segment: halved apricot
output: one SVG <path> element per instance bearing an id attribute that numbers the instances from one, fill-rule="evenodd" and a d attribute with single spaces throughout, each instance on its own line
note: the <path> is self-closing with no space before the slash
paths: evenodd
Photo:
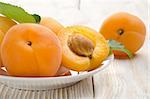
<path id="1" fill-rule="evenodd" d="M 100 66 L 101 62 L 108 56 L 109 52 L 109 46 L 107 42 L 104 37 L 100 34 L 98 33 L 94 30 L 90 28 L 82 26 L 71 26 L 61 30 L 58 34 L 58 36 L 61 42 L 63 51 L 62 60 L 62 65 L 66 67 L 76 71 L 80 71 L 91 70 L 96 68 Z"/>

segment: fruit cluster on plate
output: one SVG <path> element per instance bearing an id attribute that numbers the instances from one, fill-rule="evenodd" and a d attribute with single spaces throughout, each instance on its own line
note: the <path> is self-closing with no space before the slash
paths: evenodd
<path id="1" fill-rule="evenodd" d="M 41 17 L 35 14 L 33 15 L 29 14 L 19 7 L 4 3 L 0 3 L 1 7 L 0 13 L 5 16 L 0 16 L 0 42 L 1 46 L 0 51 L 1 57 L 0 61 L 0 65 L 5 67 L 6 71 L 1 70 L 1 74 L 12 76 L 34 77 L 38 77 L 65 76 L 70 75 L 69 70 L 73 70 L 78 72 L 85 71 L 90 71 L 99 67 L 102 62 L 107 58 L 110 53 L 116 51 L 116 50 L 120 52 L 115 52 L 116 57 L 118 55 L 120 56 L 125 54 L 132 58 L 132 53 L 136 52 L 142 45 L 144 41 L 145 35 L 145 27 L 141 20 L 134 16 L 127 13 L 119 13 L 112 16 L 106 21 L 105 21 L 100 30 L 101 34 L 92 29 L 91 28 L 79 25 L 65 27 L 57 21 L 52 18 L 45 17 Z M 120 42 L 124 44 L 127 49 L 125 49 L 123 45 L 114 41 L 114 40 L 118 40 Z M 135 47 L 133 47 L 129 41 L 132 41 L 135 40 Z M 11 9 L 12 7 L 12 12 L 6 9 Z M 137 22 L 135 26 L 133 22 Z M 16 15 L 15 11 L 16 12 L 20 15 Z M 106 40 L 110 40 L 109 42 Z M 121 53 L 121 51 L 125 53 Z"/>

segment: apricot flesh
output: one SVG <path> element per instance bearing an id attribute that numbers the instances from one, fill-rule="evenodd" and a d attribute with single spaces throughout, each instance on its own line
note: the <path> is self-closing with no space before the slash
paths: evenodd
<path id="1" fill-rule="evenodd" d="M 82 26 L 71 26 L 61 30 L 58 34 L 58 36 L 61 42 L 63 52 L 62 57 L 62 65 L 68 68 L 76 71 L 80 71 L 91 70 L 96 68 L 100 66 L 102 61 L 108 56 L 109 52 L 109 47 L 107 42 L 104 37 L 100 34 L 98 33 L 94 30 L 90 28 Z M 86 56 L 80 55 L 78 54 L 71 49 L 68 45 L 68 41 L 70 36 L 74 36 L 75 35 L 82 35 L 84 39 L 79 39 L 77 40 L 82 40 L 84 41 L 79 41 L 75 40 L 77 44 L 73 44 L 73 48 L 80 51 L 81 52 L 85 51 L 85 52 L 89 51 L 87 47 L 95 46 L 94 47 L 94 49 L 93 49 L 91 54 L 90 57 L 85 54 L 84 55 Z M 91 46 L 87 46 L 85 45 L 90 43 L 88 42 L 92 42 L 92 44 Z"/>
<path id="2" fill-rule="evenodd" d="M 51 31 L 47 28 L 41 25 L 35 24 L 20 24 L 14 26 L 9 30 L 4 38 L 4 39 L 1 46 L 1 55 L 3 63 L 6 68 L 9 75 L 14 76 L 54 76 L 58 70 L 60 66 L 61 63 L 62 51 L 60 42 L 57 36 Z"/>
<path id="3" fill-rule="evenodd" d="M 100 32 L 107 40 L 112 39 L 117 41 L 121 43 L 130 51 L 134 54 L 141 48 L 144 42 L 146 33 L 146 29 L 144 24 L 141 19 L 140 20 L 137 16 L 124 12 L 120 12 L 118 13 L 117 13 L 111 16 L 104 21 L 101 27 Z M 124 53 L 119 51 L 114 51 L 115 56 L 118 58 L 123 58 L 127 57 L 127 54 Z"/>
<path id="4" fill-rule="evenodd" d="M 54 32 L 55 34 L 56 32 L 56 36 L 57 34 L 60 30 L 64 28 L 64 26 L 60 23 L 54 19 L 49 17 L 42 17 L 40 23 L 38 23 L 48 28 Z"/>

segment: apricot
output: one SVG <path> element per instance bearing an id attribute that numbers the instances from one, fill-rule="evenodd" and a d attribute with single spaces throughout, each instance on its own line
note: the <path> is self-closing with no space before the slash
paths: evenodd
<path id="1" fill-rule="evenodd" d="M 124 12 L 119 12 L 121 13 L 117 13 L 111 16 L 104 21 L 100 30 L 100 32 L 107 40 L 112 39 L 117 41 L 123 44 L 125 47 L 126 48 L 134 54 L 141 48 L 144 42 L 146 33 L 146 29 L 144 24 L 137 16 Z M 119 51 L 114 51 L 115 56 L 118 58 L 126 58 L 127 56 L 128 55 L 124 53 Z"/>
<path id="2" fill-rule="evenodd" d="M 62 55 L 62 51 L 60 42 L 57 36 L 51 31 L 47 28 L 41 25 L 28 23 L 29 24 L 21 24 L 13 26 L 7 33 L 5 36 L 1 46 L 1 53 L 2 61 L 7 70 L 8 74 L 14 76 L 54 76 L 58 70 L 60 66 L 61 62 Z"/>
<path id="3" fill-rule="evenodd" d="M 17 24 L 16 22 L 6 17 L 2 16 L 0 16 L 0 29 L 4 34 L 13 26 Z"/>
<path id="4" fill-rule="evenodd" d="M 57 34 L 60 30 L 64 28 L 64 26 L 59 23 L 59 22 L 52 18 L 48 17 L 42 17 L 40 23 L 38 23 L 44 26 L 45 26 L 51 30 L 55 33 Z"/>
<path id="5" fill-rule="evenodd" d="M 77 71 L 81 71 L 90 70 L 94 69 L 100 66 L 101 62 L 108 56 L 109 52 L 109 47 L 107 42 L 104 37 L 100 34 L 98 33 L 94 30 L 90 28 L 82 26 L 72 26 L 65 28 L 58 33 L 58 36 L 61 42 L 63 52 L 62 57 L 62 65 L 66 67 L 67 68 Z"/>

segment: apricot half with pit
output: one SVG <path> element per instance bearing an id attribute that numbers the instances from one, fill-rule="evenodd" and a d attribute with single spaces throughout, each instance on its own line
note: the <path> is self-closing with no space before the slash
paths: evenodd
<path id="1" fill-rule="evenodd" d="M 57 72 L 60 67 L 62 55 L 62 51 L 60 42 L 57 36 L 51 31 L 47 28 L 41 25 L 28 23 L 29 24 L 21 24 L 13 26 L 7 33 L 5 36 L 1 46 L 1 53 L 2 61 L 7 70 L 8 74 L 9 74 L 12 76 L 55 76 Z"/>
<path id="2" fill-rule="evenodd" d="M 102 61 L 108 56 L 109 52 L 109 46 L 107 42 L 103 36 L 92 29 L 84 26 L 71 26 L 65 28 L 58 33 L 58 36 L 61 42 L 62 46 L 63 53 L 62 58 L 62 65 L 68 68 L 76 71 L 80 71 L 91 70 L 96 68 L 100 66 Z"/>

